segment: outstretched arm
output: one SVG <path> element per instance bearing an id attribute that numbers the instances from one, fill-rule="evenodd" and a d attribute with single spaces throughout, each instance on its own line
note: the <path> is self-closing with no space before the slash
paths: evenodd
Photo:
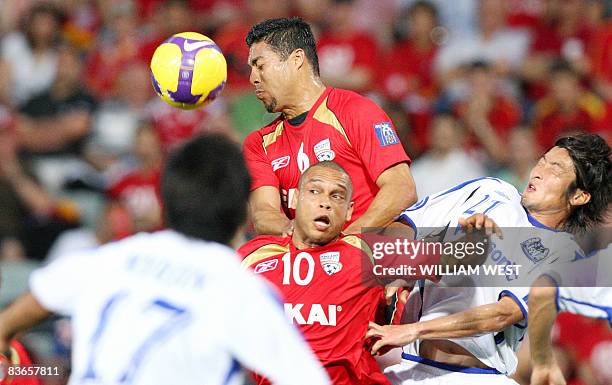
<path id="1" fill-rule="evenodd" d="M 378 337 L 372 348 L 372 354 L 376 354 L 383 346 L 403 346 L 416 340 L 457 338 L 473 336 L 500 331 L 525 319 L 520 306 L 511 297 L 503 297 L 499 302 L 480 306 L 451 315 L 438 318 L 432 320 L 402 325 L 378 325 L 371 322 L 366 337 Z"/>
<path id="2" fill-rule="evenodd" d="M 559 367 L 554 358 L 551 340 L 551 333 L 555 319 L 557 315 L 556 298 L 557 287 L 546 277 L 541 277 L 536 281 L 529 294 L 529 304 L 531 317 L 531 321 L 528 330 L 533 368 L 531 378 L 531 385 L 565 385 L 565 380 Z"/>
<path id="3" fill-rule="evenodd" d="M 12 304 L 0 313 L 0 354 L 5 354 L 9 349 L 10 340 L 19 332 L 26 330 L 39 323 L 52 314 L 46 309 L 36 300 L 32 294 L 28 292 L 20 297 Z"/>

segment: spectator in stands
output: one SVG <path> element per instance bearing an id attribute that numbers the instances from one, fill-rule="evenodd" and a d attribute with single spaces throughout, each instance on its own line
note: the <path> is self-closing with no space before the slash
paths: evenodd
<path id="1" fill-rule="evenodd" d="M 130 153 L 137 130 L 141 123 L 147 116 L 146 106 L 154 95 L 150 82 L 149 70 L 144 63 L 136 62 L 122 68 L 114 85 L 115 89 L 114 93 L 115 97 L 101 104 L 93 120 L 92 137 L 87 147 L 87 158 L 100 170 L 107 170 Z"/>
<path id="2" fill-rule="evenodd" d="M 159 230 L 162 226 L 161 213 L 161 197 L 159 188 L 161 167 L 163 158 L 162 147 L 158 136 L 150 125 L 145 124 L 140 126 L 135 136 L 132 153 L 134 154 L 136 163 L 134 167 L 117 180 L 108 188 L 107 193 L 110 198 L 126 209 L 129 214 L 135 232 Z"/>
<path id="3" fill-rule="evenodd" d="M 82 88 L 81 77 L 82 62 L 76 51 L 71 46 L 62 46 L 58 53 L 58 63 L 57 76 L 50 89 L 27 101 L 20 110 L 16 123 L 16 129 L 21 150 L 29 155 L 30 160 L 35 162 L 33 171 L 45 186 L 55 192 L 61 189 L 66 180 L 82 172 L 86 166 L 81 157 L 86 139 L 90 132 L 91 118 L 96 105 L 95 100 Z"/>
<path id="4" fill-rule="evenodd" d="M 582 87 L 579 76 L 567 62 L 556 62 L 550 70 L 550 91 L 548 95 L 536 104 L 534 124 L 539 145 L 543 148 L 550 148 L 558 137 L 577 132 L 596 132 L 598 125 L 605 117 L 605 106 L 603 102 L 598 96 Z"/>
<path id="5" fill-rule="evenodd" d="M 519 69 L 527 53 L 529 38 L 526 33 L 508 28 L 506 22 L 507 13 L 505 2 L 496 0 L 480 0 L 478 10 L 478 29 L 476 34 L 472 36 L 453 36 L 447 45 L 442 48 L 436 58 L 435 69 L 442 85 L 448 85 L 458 78 L 462 77 L 465 66 L 477 61 L 486 61 L 491 63 L 495 72 L 501 75 L 507 75 L 511 74 Z"/>
<path id="6" fill-rule="evenodd" d="M 420 198 L 456 185 L 464 181 L 484 176 L 486 172 L 480 163 L 469 155 L 463 147 L 466 138 L 464 129 L 452 115 L 439 115 L 433 120 L 430 132 L 431 149 L 421 157 L 415 161 L 411 167 L 417 189 L 417 193 Z"/>
<path id="7" fill-rule="evenodd" d="M 20 105 L 37 94 L 48 90 L 54 80 L 57 68 L 57 46 L 62 18 L 61 14 L 55 6 L 50 3 L 40 3 L 33 6 L 23 21 L 22 31 L 15 31 L 4 36 L 0 42 L 0 53 L 1 59 L 4 63 L 0 77 L 4 79 L 10 79 L 6 87 L 0 91 L 0 96 L 4 102 L 16 105 Z"/>
<path id="8" fill-rule="evenodd" d="M 439 25 L 437 8 L 427 1 L 419 0 L 398 17 L 400 40 L 395 43 L 391 50 L 384 58 L 382 65 L 382 73 L 379 86 L 387 100 L 400 106 L 407 115 L 411 126 L 410 140 L 418 153 L 426 150 L 428 138 L 427 132 L 431 119 L 432 108 L 431 104 L 437 95 L 437 89 L 432 72 L 433 60 L 439 47 L 434 40 L 434 29 Z"/>
<path id="9" fill-rule="evenodd" d="M 468 146 L 482 148 L 493 162 L 502 163 L 506 161 L 508 154 L 506 148 L 503 144 L 507 142 L 509 133 L 521 120 L 521 110 L 519 105 L 514 99 L 509 92 L 505 92 L 503 87 L 504 83 L 496 74 L 492 66 L 484 62 L 475 62 L 470 66 L 467 76 L 467 88 L 459 100 L 454 103 L 453 110 L 462 120 L 470 132 Z"/>
<path id="10" fill-rule="evenodd" d="M 100 100 L 106 100 L 112 97 L 113 87 L 122 68 L 139 58 L 139 50 L 142 43 L 136 11 L 132 2 L 126 1 L 111 8 L 107 9 L 103 16 L 105 21 L 105 28 L 97 39 L 96 43 L 88 57 L 85 72 L 85 79 L 88 86 Z"/>
<path id="11" fill-rule="evenodd" d="M 355 0 L 333 0 L 327 14 L 329 18 L 329 29 L 323 32 L 317 40 L 318 46 L 318 53 L 321 75 L 323 82 L 331 86 L 361 92 L 369 91 L 373 88 L 375 80 L 374 75 L 380 59 L 378 43 L 371 35 L 360 30 L 355 27 L 354 18 L 357 11 L 355 7 Z"/>

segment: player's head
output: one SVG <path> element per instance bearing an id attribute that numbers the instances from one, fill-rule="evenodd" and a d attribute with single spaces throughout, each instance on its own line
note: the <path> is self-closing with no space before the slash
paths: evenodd
<path id="1" fill-rule="evenodd" d="M 162 175 L 161 186 L 165 222 L 168 227 L 190 237 L 227 244 L 233 239 L 238 229 L 244 222 L 246 218 L 250 179 L 239 147 L 222 135 L 208 135 L 198 137 L 189 141 L 171 153 L 167 161 Z"/>
<path id="2" fill-rule="evenodd" d="M 324 245 L 336 239 L 340 234 L 345 222 L 351 218 L 353 207 L 352 197 L 353 187 L 350 177 L 343 168 L 333 161 L 324 161 L 313 165 L 302 174 L 294 199 L 295 212 L 294 229 L 294 236 L 303 242 L 312 245 Z"/>
<path id="3" fill-rule="evenodd" d="M 529 183 L 523 194 L 522 203 L 530 212 L 534 211 L 551 213 L 564 212 L 566 216 L 562 226 L 565 230 L 573 232 L 585 229 L 601 221 L 609 204 L 612 187 L 611 149 L 603 138 L 594 134 L 582 134 L 559 139 L 552 148 L 543 155 L 530 173 Z"/>
<path id="4" fill-rule="evenodd" d="M 309 25 L 300 18 L 281 18 L 266 20 L 252 27 L 246 38 L 246 42 L 250 49 L 248 63 L 251 67 L 250 81 L 255 87 L 257 97 L 262 101 L 268 112 L 280 112 L 288 99 L 292 99 L 292 95 L 300 90 L 304 81 L 315 80 L 319 78 L 319 66 L 315 38 Z"/>

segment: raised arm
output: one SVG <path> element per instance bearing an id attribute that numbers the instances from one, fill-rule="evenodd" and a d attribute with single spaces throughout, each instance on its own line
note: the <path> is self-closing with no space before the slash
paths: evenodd
<path id="1" fill-rule="evenodd" d="M 500 331 L 523 320 L 524 316 L 521 306 L 510 297 L 505 296 L 495 303 L 483 305 L 454 314 L 426 321 L 402 325 L 378 325 L 371 322 L 366 337 L 378 337 L 372 348 L 372 354 L 376 354 L 383 346 L 403 346 L 416 340 L 460 338 L 485 334 Z"/>
<path id="2" fill-rule="evenodd" d="M 380 174 L 376 181 L 377 186 L 380 188 L 376 196 L 365 213 L 358 219 L 345 229 L 344 233 L 349 234 L 356 234 L 362 232 L 362 228 L 383 227 L 390 225 L 398 218 L 402 211 L 416 202 L 417 198 L 415 183 L 411 174 L 410 169 L 407 163 L 401 163 L 387 169 Z"/>

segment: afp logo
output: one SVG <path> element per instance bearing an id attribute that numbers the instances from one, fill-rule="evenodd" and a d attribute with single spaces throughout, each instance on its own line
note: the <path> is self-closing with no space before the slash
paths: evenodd
<path id="1" fill-rule="evenodd" d="M 545 259 L 549 254 L 550 250 L 544 246 L 542 241 L 540 237 L 533 237 L 521 242 L 521 247 L 524 253 L 533 263 L 537 263 Z"/>
<path id="2" fill-rule="evenodd" d="M 323 269 L 330 276 L 337 273 L 341 270 L 343 266 L 340 260 L 340 252 L 328 252 L 320 254 L 320 262 Z"/>

